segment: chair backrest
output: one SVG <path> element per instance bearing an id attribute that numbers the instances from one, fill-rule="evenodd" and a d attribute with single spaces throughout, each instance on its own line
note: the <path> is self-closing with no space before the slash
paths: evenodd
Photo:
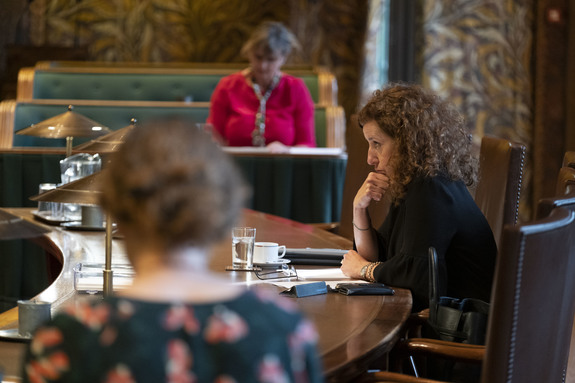
<path id="1" fill-rule="evenodd" d="M 475 192 L 475 201 L 487 219 L 494 235 L 495 241 L 499 246 L 502 229 L 506 224 L 517 224 L 519 212 L 519 202 L 521 191 L 525 154 L 526 149 L 524 145 L 499 138 L 485 136 L 482 139 L 480 151 L 479 180 Z"/>
<path id="2" fill-rule="evenodd" d="M 558 178 L 557 176 L 556 193 L 558 195 L 567 194 L 574 189 L 575 183 L 575 167 L 562 167 L 559 171 Z"/>
<path id="3" fill-rule="evenodd" d="M 504 227 L 494 283 L 488 329 L 486 350 L 481 379 L 482 383 L 547 382 L 563 382 L 566 372 L 575 301 L 574 275 L 575 271 L 575 212 L 558 207 L 546 218 L 526 224 Z"/>
<path id="4" fill-rule="evenodd" d="M 535 218 L 540 219 L 549 215 L 554 208 L 563 207 L 575 211 L 575 168 L 568 167 L 564 167 L 560 169 L 557 181 L 557 188 L 555 197 L 544 198 L 538 201 Z"/>

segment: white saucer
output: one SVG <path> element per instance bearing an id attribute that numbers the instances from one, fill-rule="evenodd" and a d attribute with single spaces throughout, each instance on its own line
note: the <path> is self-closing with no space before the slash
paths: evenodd
<path id="1" fill-rule="evenodd" d="M 35 219 L 36 219 L 44 223 L 52 225 L 58 225 L 65 222 L 71 222 L 74 220 L 63 218 L 65 217 L 55 217 L 42 213 L 41 213 L 36 210 L 34 210 L 31 212 Z"/>
<path id="2" fill-rule="evenodd" d="M 262 267 L 271 267 L 283 265 L 290 263 L 292 261 L 289 259 L 278 259 L 277 261 L 273 262 L 266 262 L 262 263 L 254 262 L 254 266 L 255 265 Z"/>

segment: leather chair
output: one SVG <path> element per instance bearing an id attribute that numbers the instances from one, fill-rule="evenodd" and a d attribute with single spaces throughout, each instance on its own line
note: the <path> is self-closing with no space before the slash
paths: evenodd
<path id="1" fill-rule="evenodd" d="M 562 167 L 559 172 L 557 179 L 556 190 L 556 194 L 559 195 L 564 194 L 568 194 L 571 190 L 575 189 L 574 187 L 575 183 L 575 167 Z"/>
<path id="2" fill-rule="evenodd" d="M 575 168 L 564 167 L 560 169 L 557 182 L 557 197 L 545 198 L 538 201 L 535 219 L 539 219 L 543 217 L 548 216 L 553 209 L 561 207 L 575 211 L 575 190 L 572 185 L 575 185 Z"/>
<path id="3" fill-rule="evenodd" d="M 479 160 L 479 179 L 475 191 L 474 200 L 485 216 L 492 230 L 497 245 L 499 245 L 502 230 L 505 225 L 514 225 L 518 223 L 519 208 L 526 150 L 525 145 L 494 137 L 484 136 L 481 142 Z M 428 309 L 413 314 L 406 326 L 407 336 L 419 333 L 419 328 L 428 318 Z"/>
<path id="4" fill-rule="evenodd" d="M 566 151 L 564 155 L 562 166 L 563 167 L 568 167 L 575 168 L 575 151 Z"/>
<path id="5" fill-rule="evenodd" d="M 423 339 L 408 339 L 399 346 L 411 354 L 440 355 L 445 358 L 482 363 L 481 383 L 563 382 L 566 372 L 575 306 L 575 279 L 571 277 L 575 272 L 575 214 L 572 209 L 554 208 L 548 217 L 530 223 L 513 226 L 505 226 L 501 240 L 501 254 L 498 258 L 488 328 L 486 347 Z M 377 382 L 434 382 L 432 380 L 388 372 L 379 372 L 364 375 L 364 381 Z"/>
<path id="6" fill-rule="evenodd" d="M 519 210 L 519 203 L 521 191 L 526 148 L 523 144 L 514 143 L 505 139 L 493 137 L 484 136 L 481 143 L 479 165 L 479 178 L 474 197 L 475 201 L 487 219 L 492 230 L 497 244 L 499 244 L 501 233 L 504 226 L 508 224 L 514 225 L 518 222 Z"/>
<path id="7" fill-rule="evenodd" d="M 557 179 L 556 197 L 542 199 L 537 203 L 536 219 L 542 219 L 550 215 L 552 210 L 561 207 L 575 212 L 575 188 L 572 187 L 575 185 L 575 168 L 569 167 L 564 167 L 560 169 Z M 481 363 L 483 358 L 484 348 L 480 347 L 467 348 L 466 357 L 462 357 L 457 343 L 451 343 L 446 349 L 445 342 L 438 341 L 431 339 L 416 339 L 410 344 L 410 348 L 420 349 L 425 346 L 430 350 L 430 354 L 442 355 L 448 358 L 458 358 L 469 363 Z M 425 315 L 419 312 L 415 318 L 421 322 Z M 575 347 L 575 337 L 572 342 Z"/>

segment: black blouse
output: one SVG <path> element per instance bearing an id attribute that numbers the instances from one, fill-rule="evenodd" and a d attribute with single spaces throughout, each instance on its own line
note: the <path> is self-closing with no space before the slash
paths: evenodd
<path id="1" fill-rule="evenodd" d="M 489 302 L 497 252 L 496 244 L 490 226 L 462 181 L 453 181 L 442 175 L 429 178 L 417 177 L 408 185 L 405 196 L 398 204 L 391 207 L 389 213 L 377 234 L 380 265 L 374 269 L 374 278 L 379 282 L 398 287 L 410 288 L 413 298 L 413 310 L 418 311 L 429 306 L 429 292 L 428 249 L 431 245 L 436 248 L 441 263 L 445 264 L 447 283 L 445 292 L 447 296 L 458 298 L 476 298 Z"/>

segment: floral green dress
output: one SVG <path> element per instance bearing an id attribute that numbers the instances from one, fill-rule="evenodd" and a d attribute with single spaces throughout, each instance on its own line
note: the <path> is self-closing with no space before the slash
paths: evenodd
<path id="1" fill-rule="evenodd" d="M 184 383 L 199 382 L 231 383 L 236 382 L 323 382 L 321 367 L 316 351 L 317 334 L 309 321 L 303 318 L 292 301 L 264 291 L 251 290 L 232 300 L 209 304 L 156 303 L 117 297 L 108 298 L 102 301 L 78 303 L 68 308 L 37 330 L 28 350 L 24 366 L 24 382 L 103 382 L 107 383 L 158 382 Z"/>

